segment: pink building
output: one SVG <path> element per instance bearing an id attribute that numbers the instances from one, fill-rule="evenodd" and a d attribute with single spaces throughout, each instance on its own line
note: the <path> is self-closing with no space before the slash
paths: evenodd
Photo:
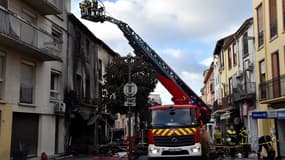
<path id="1" fill-rule="evenodd" d="M 213 71 L 214 67 L 213 66 L 213 62 L 212 62 L 209 68 L 210 69 L 205 70 L 203 75 L 204 77 L 204 79 L 203 84 L 204 82 L 204 87 L 201 89 L 202 99 L 205 103 L 210 105 L 212 106 L 214 102 L 214 93 L 215 95 L 214 88 L 214 78 Z"/>

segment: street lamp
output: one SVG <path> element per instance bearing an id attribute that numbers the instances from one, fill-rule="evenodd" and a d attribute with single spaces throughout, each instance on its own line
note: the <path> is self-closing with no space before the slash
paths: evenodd
<path id="1" fill-rule="evenodd" d="M 131 151 L 131 107 L 129 103 L 128 105 L 128 130 L 129 146 L 129 155 Z M 130 58 L 132 58 L 130 52 L 127 56 L 128 68 L 128 82 L 130 85 L 131 81 L 131 63 L 132 59 Z M 128 159 L 130 159 L 130 156 L 128 156 Z"/>

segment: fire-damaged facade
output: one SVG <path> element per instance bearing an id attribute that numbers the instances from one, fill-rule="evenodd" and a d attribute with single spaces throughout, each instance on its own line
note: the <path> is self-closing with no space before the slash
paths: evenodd
<path id="1" fill-rule="evenodd" d="M 65 94 L 64 101 L 66 105 L 66 113 L 67 139 L 68 151 L 80 153 L 87 153 L 93 151 L 96 146 L 97 145 L 106 143 L 108 139 L 109 129 L 112 125 L 113 121 L 112 116 L 107 113 L 106 109 L 102 103 L 101 96 L 102 98 L 102 86 L 104 82 L 103 76 L 105 67 L 111 62 L 113 58 L 120 55 L 116 53 L 113 50 L 100 40 L 84 25 L 73 15 L 71 13 L 68 17 L 68 53 L 66 59 L 66 70 L 67 76 L 65 84 Z"/>

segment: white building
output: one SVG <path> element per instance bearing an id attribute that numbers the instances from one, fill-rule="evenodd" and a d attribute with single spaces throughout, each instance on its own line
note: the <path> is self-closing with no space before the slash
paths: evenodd
<path id="1" fill-rule="evenodd" d="M 64 139 L 65 131 L 63 113 L 64 113 L 63 92 L 63 86 L 62 84 L 64 76 L 63 70 L 67 44 L 65 40 L 67 36 L 66 17 L 66 13 L 70 11 L 70 0 L 53 0 L 1 0 L 0 7 L 0 62 L 1 68 L 0 88 L 1 92 L 0 97 L 0 108 L 1 128 L 0 141 L 5 143 L 0 145 L 0 159 L 9 159 L 10 156 L 14 158 L 22 147 L 27 153 L 29 157 L 39 157 L 43 151 L 49 155 L 52 155 L 64 152 Z"/>

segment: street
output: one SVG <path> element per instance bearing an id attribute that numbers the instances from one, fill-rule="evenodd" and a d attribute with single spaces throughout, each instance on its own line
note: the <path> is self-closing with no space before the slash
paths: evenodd
<path id="1" fill-rule="evenodd" d="M 85 155 L 87 156 L 78 156 L 73 158 L 72 160 L 128 160 L 128 158 L 123 158 L 107 157 L 93 156 L 87 155 L 89 156 Z M 240 160 L 238 159 L 247 160 L 256 160 L 257 158 L 255 154 L 250 154 L 248 158 L 235 158 L 235 160 Z M 146 155 L 141 155 L 143 156 L 139 156 L 136 160 L 146 160 L 148 159 Z M 217 158 L 217 160 L 219 159 L 220 160 L 233 160 L 231 159 L 233 158 L 225 156 L 227 157 L 221 158 Z"/>

